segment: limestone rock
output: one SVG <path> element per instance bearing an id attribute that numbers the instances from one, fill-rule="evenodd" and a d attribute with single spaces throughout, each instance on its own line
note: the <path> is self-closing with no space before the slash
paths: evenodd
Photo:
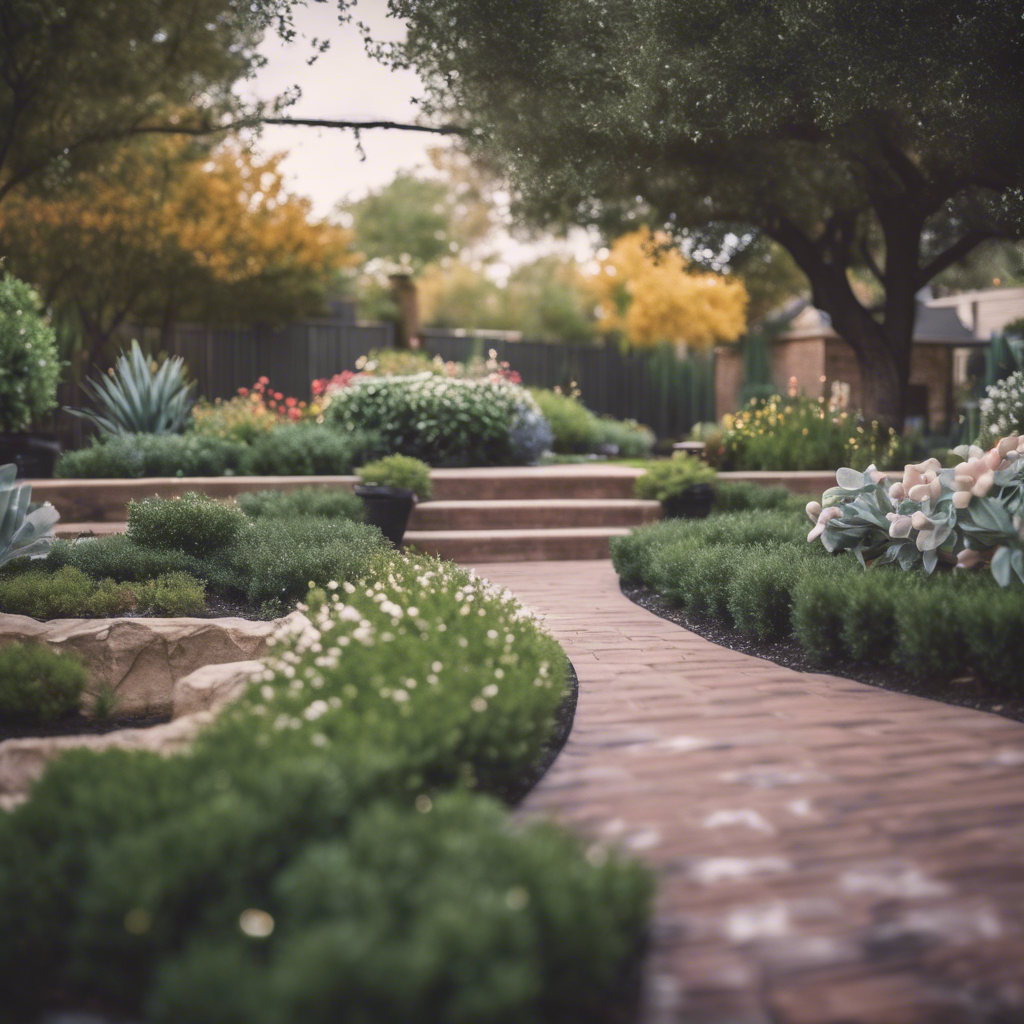
<path id="1" fill-rule="evenodd" d="M 184 716 L 203 711 L 218 709 L 241 694 L 250 678 L 263 669 L 263 662 L 256 660 L 204 666 L 177 680 L 174 685 L 172 718 L 176 720 Z"/>
<path id="2" fill-rule="evenodd" d="M 269 652 L 268 639 L 279 630 L 300 631 L 312 626 L 300 611 L 286 617 L 266 623 L 236 618 L 212 619 L 182 618 L 59 619 L 43 623 L 24 616 L 0 614 L 0 644 L 24 640 L 42 641 L 58 650 L 72 651 L 84 659 L 90 670 L 92 690 L 105 684 L 117 692 L 116 714 L 128 716 L 171 714 L 175 682 L 207 665 L 256 660 Z"/>

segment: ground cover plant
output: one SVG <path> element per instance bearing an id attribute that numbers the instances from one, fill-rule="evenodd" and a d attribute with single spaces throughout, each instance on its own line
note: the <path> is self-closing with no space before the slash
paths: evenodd
<path id="1" fill-rule="evenodd" d="M 821 546 L 807 544 L 806 519 L 791 505 L 787 509 L 720 512 L 705 520 L 666 521 L 646 526 L 612 542 L 613 562 L 623 585 L 642 584 L 694 616 L 707 618 L 764 642 L 792 638 L 821 665 L 842 657 L 863 665 L 895 665 L 910 678 L 937 686 L 957 677 L 974 677 L 994 693 L 1024 697 L 1019 667 L 1024 656 L 1024 586 L 1001 588 L 992 575 L 945 568 L 933 574 L 901 571 L 897 563 L 864 568 L 851 554 L 831 554 Z"/>
<path id="2" fill-rule="evenodd" d="M 650 899 L 650 879 L 637 865 L 544 825 L 513 829 L 492 794 L 528 769 L 548 734 L 565 685 L 565 655 L 514 600 L 451 565 L 389 552 L 363 577 L 309 592 L 309 627 L 281 637 L 263 671 L 185 753 L 163 758 L 142 751 L 71 752 L 51 765 L 26 803 L 0 818 L 0 954 L 5 965 L 5 1006 L 26 1016 L 53 1004 L 141 1016 L 151 1022 L 327 1023 L 340 1019 L 388 1022 L 552 1022 L 612 1019 L 621 1011 L 622 982 L 635 962 Z"/>
<path id="3" fill-rule="evenodd" d="M 202 609 L 199 593 L 228 613 L 269 619 L 288 613 L 305 595 L 310 584 L 321 586 L 332 580 L 342 581 L 362 576 L 387 544 L 379 531 L 346 517 L 319 514 L 247 516 L 242 510 L 192 492 L 172 500 L 154 499 L 129 503 L 127 534 L 53 543 L 43 560 L 15 559 L 0 575 L 0 610 L 36 614 L 25 609 L 35 608 L 43 617 L 141 613 L 195 614 Z M 69 584 L 64 590 L 54 575 L 68 568 L 76 572 L 60 578 Z"/>

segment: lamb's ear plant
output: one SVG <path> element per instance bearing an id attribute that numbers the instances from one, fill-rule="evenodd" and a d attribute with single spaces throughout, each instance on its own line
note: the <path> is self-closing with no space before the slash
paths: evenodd
<path id="1" fill-rule="evenodd" d="M 15 558 L 44 553 L 54 539 L 50 531 L 60 518 L 55 508 L 48 503 L 30 512 L 31 485 L 16 482 L 16 467 L 13 463 L 0 466 L 0 566 Z"/>
<path id="2" fill-rule="evenodd" d="M 188 381 L 185 363 L 181 357 L 168 358 L 160 367 L 154 367 L 142 351 L 137 341 L 133 339 L 130 350 L 118 356 L 112 375 L 92 378 L 83 383 L 83 389 L 96 406 L 96 411 L 67 409 L 69 413 L 88 420 L 97 426 L 102 435 L 115 436 L 127 434 L 174 434 L 183 432 L 188 421 L 193 403 L 193 384 Z"/>
<path id="3" fill-rule="evenodd" d="M 845 467 L 837 471 L 837 485 L 825 491 L 820 502 L 809 502 L 805 510 L 814 524 L 807 541 L 820 538 L 827 551 L 852 551 L 863 565 L 897 563 L 904 571 L 920 565 L 930 574 L 942 560 L 964 569 L 987 563 L 1000 586 L 1008 586 L 1015 575 L 1024 583 L 1024 440 L 1015 434 L 998 441 L 988 452 L 976 447 L 961 446 L 953 452 L 966 461 L 945 470 L 936 459 L 906 466 L 902 480 L 890 484 L 873 465 L 863 472 Z"/>

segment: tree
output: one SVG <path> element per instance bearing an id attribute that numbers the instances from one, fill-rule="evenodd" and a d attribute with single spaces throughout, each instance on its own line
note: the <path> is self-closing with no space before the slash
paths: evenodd
<path id="1" fill-rule="evenodd" d="M 694 252 L 720 258 L 729 237 L 770 238 L 786 248 L 810 283 L 813 299 L 853 349 L 860 366 L 867 412 L 893 423 L 902 423 L 918 290 L 987 239 L 1024 237 L 1024 26 L 1018 0 L 763 0 L 520 0 L 390 0 L 390 11 L 408 22 L 407 42 L 391 49 L 390 60 L 415 67 L 431 88 L 424 113 L 463 127 L 466 146 L 508 170 L 522 213 L 542 222 L 623 223 L 631 216 L 688 235 Z M 857 298 L 849 274 L 859 267 L 877 279 L 882 298 L 876 307 Z"/>
<path id="2" fill-rule="evenodd" d="M 73 185 L 44 192 L 14 191 L 0 207 L 0 244 L 11 270 L 38 285 L 47 303 L 80 320 L 88 341 L 81 356 L 98 355 L 109 336 L 128 316 L 165 326 L 180 318 L 222 321 L 280 320 L 316 310 L 340 272 L 354 263 L 350 233 L 336 225 L 311 218 L 309 202 L 286 192 L 279 167 L 280 155 L 262 159 L 232 143 L 210 151 L 179 139 L 158 136 L 123 146 L 93 170 L 78 175 Z"/>
<path id="3" fill-rule="evenodd" d="M 713 273 L 693 273 L 677 248 L 672 246 L 668 235 L 653 236 L 646 227 L 616 239 L 593 279 L 593 288 L 600 304 L 599 329 L 620 333 L 629 345 L 646 348 L 655 347 L 665 343 L 684 344 L 694 348 L 707 348 L 720 341 L 734 341 L 743 333 L 745 326 L 746 291 L 741 283 Z"/>
<path id="4" fill-rule="evenodd" d="M 267 19 L 241 0 L 147 0 L 141 3 L 118 0 L 6 0 L 0 7 L 0 201 L 18 184 L 43 176 L 60 177 L 102 158 L 110 146 L 147 131 L 208 130 L 227 119 L 259 114 L 262 108 L 245 111 L 231 90 L 234 84 L 252 74 L 263 62 L 256 49 Z"/>

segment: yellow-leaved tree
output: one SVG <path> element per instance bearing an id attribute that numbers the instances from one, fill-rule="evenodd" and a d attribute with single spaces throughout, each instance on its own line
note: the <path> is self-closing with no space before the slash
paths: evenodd
<path id="1" fill-rule="evenodd" d="M 350 232 L 339 225 L 313 217 L 308 199 L 288 193 L 280 169 L 281 156 L 261 157 L 231 142 L 212 150 L 177 138 L 148 138 L 122 147 L 92 172 L 80 174 L 70 186 L 50 191 L 13 190 L 0 208 L 0 249 L 8 269 L 37 286 L 47 304 L 77 316 L 84 336 L 74 361 L 81 364 L 100 354 L 109 336 L 127 318 L 162 326 L 187 319 L 227 322 L 279 321 L 320 311 L 326 292 L 336 286 L 339 276 L 357 262 Z"/>
<path id="2" fill-rule="evenodd" d="M 590 280 L 599 308 L 598 329 L 619 333 L 630 346 L 649 348 L 668 343 L 693 349 L 708 348 L 719 342 L 736 341 L 746 329 L 747 292 L 742 282 L 711 273 L 693 271 L 681 252 L 667 238 L 645 227 L 616 239 Z"/>

